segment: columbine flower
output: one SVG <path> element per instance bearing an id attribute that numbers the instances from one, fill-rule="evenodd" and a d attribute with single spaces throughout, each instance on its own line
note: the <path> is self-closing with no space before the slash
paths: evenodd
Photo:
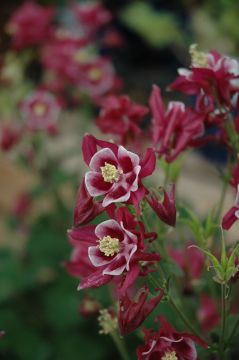
<path id="1" fill-rule="evenodd" d="M 28 127 L 31 131 L 46 130 L 51 133 L 56 127 L 57 122 L 60 110 L 60 106 L 58 102 L 53 95 L 46 91 L 40 90 L 34 92 L 30 95 L 24 100 L 21 102 L 20 109 Z"/>
<path id="2" fill-rule="evenodd" d="M 53 7 L 43 7 L 31 1 L 26 1 L 22 6 L 18 8 L 11 18 L 7 25 L 6 30 L 12 37 L 12 44 L 13 48 L 17 50 L 21 50 L 27 47 L 41 44 L 48 39 L 49 35 L 51 31 L 50 24 L 53 18 L 55 12 Z"/>
<path id="3" fill-rule="evenodd" d="M 166 111 L 165 110 L 163 104 L 159 87 L 154 84 L 150 99 L 150 105 L 153 116 L 152 132 L 153 142 L 153 146 L 158 154 L 165 156 L 166 161 L 171 162 L 186 148 L 191 145 L 193 140 L 201 135 L 204 132 L 203 117 L 194 112 L 193 110 L 186 108 L 184 104 L 180 102 L 170 102 Z"/>
<path id="4" fill-rule="evenodd" d="M 224 216 L 222 220 L 222 225 L 223 229 L 228 230 L 229 230 L 234 223 L 239 219 L 239 183 L 237 186 L 237 193 L 236 198 L 234 204 L 235 205 L 231 207 Z"/>
<path id="5" fill-rule="evenodd" d="M 152 150 L 148 148 L 146 155 L 143 159 L 139 159 L 138 155 L 132 152 L 128 151 L 122 146 L 118 146 L 108 142 L 98 140 L 92 136 L 86 135 L 83 141 L 82 149 L 85 161 L 90 166 L 90 171 L 85 174 L 85 184 L 88 191 L 92 197 L 103 196 L 102 206 L 106 207 L 111 204 L 118 202 L 129 202 L 134 204 L 139 210 L 139 203 L 146 191 L 141 182 L 142 178 L 150 175 L 154 171 L 155 165 L 155 156 Z M 97 146 L 101 148 L 97 151 Z"/>
<path id="6" fill-rule="evenodd" d="M 110 22 L 112 18 L 111 14 L 108 10 L 104 9 L 102 5 L 101 4 L 93 3 L 89 3 L 83 4 L 85 3 L 81 4 L 73 5 L 72 9 L 74 13 L 74 14 L 78 20 L 80 25 L 84 28 L 87 33 L 91 35 L 95 33 L 100 27 Z"/>
<path id="7" fill-rule="evenodd" d="M 159 200 L 156 195 L 151 192 L 150 194 L 146 196 L 146 200 L 157 215 L 162 221 L 171 226 L 175 226 L 176 222 L 176 217 L 175 196 L 175 185 L 173 185 L 170 192 L 169 193 L 164 190 L 163 191 L 163 201 Z"/>
<path id="8" fill-rule="evenodd" d="M 15 145 L 19 142 L 22 134 L 22 129 L 20 129 L 17 125 L 10 122 L 6 123 L 4 123 L 1 125 L 0 132 L 0 149 L 4 151 L 8 151 L 9 150 Z"/>
<path id="9" fill-rule="evenodd" d="M 145 252 L 145 247 L 144 240 L 150 234 L 145 234 L 142 224 L 137 223 L 129 212 L 125 206 L 117 210 L 115 219 L 107 220 L 96 226 L 90 225 L 75 229 L 70 230 L 69 234 L 70 240 L 73 245 L 77 249 L 84 251 L 84 258 L 79 252 L 75 253 L 70 263 L 66 264 L 69 271 L 74 275 L 80 275 L 82 278 L 79 287 L 81 289 L 92 287 L 98 287 L 109 282 L 115 277 L 119 277 L 122 281 L 120 292 L 131 286 L 140 273 L 140 262 L 144 261 L 151 262 L 157 261 L 161 258 L 156 254 L 149 254 Z M 87 264 L 87 271 L 84 276 L 82 272 L 82 263 Z M 86 257 L 86 251 L 88 254 L 88 260 Z"/>
<path id="10" fill-rule="evenodd" d="M 130 299 L 127 293 L 122 295 L 119 300 L 119 316 L 118 320 L 119 324 L 120 332 L 122 335 L 126 335 L 138 328 L 154 309 L 158 304 L 162 298 L 164 294 L 162 288 L 159 295 L 151 299 L 147 300 L 148 294 L 149 294 L 149 290 L 146 286 L 140 289 L 137 301 L 135 302 Z"/>
<path id="11" fill-rule="evenodd" d="M 177 332 L 166 320 L 164 317 L 160 316 L 159 318 L 161 326 L 159 331 L 157 333 L 146 330 L 145 333 L 145 344 L 138 347 L 137 352 L 138 360 L 151 360 L 155 359 L 168 360 L 197 360 L 197 354 L 195 346 L 195 342 L 204 347 L 208 345 L 199 338 L 190 334 Z"/>
<path id="12" fill-rule="evenodd" d="M 104 209 L 100 203 L 96 202 L 94 202 L 94 199 L 90 196 L 85 187 L 85 181 L 83 180 L 78 191 L 76 202 L 76 205 L 74 211 L 74 226 L 78 226 L 86 224 L 91 221 L 103 211 Z"/>
<path id="13" fill-rule="evenodd" d="M 222 112 L 221 106 L 230 110 L 235 101 L 234 96 L 239 91 L 239 84 L 238 80 L 239 76 L 239 67 L 237 61 L 226 56 L 223 56 L 213 51 L 206 53 L 198 51 L 196 46 L 194 45 L 190 47 L 190 52 L 192 59 L 192 64 L 191 69 L 179 69 L 179 76 L 176 80 L 170 87 L 171 89 L 183 92 L 190 95 L 197 95 L 197 100 L 196 109 L 201 112 L 210 114 L 216 109 L 220 112 L 220 116 Z M 214 117 L 212 117 L 210 121 L 219 120 L 216 112 Z M 217 107 L 218 103 L 220 104 L 220 108 Z"/>
<path id="14" fill-rule="evenodd" d="M 102 107 L 98 118 L 96 123 L 103 133 L 109 133 L 118 136 L 120 144 L 125 145 L 128 140 L 133 140 L 137 138 L 141 134 L 141 130 L 139 126 L 141 119 L 147 114 L 148 110 L 147 108 L 139 104 L 134 103 L 128 96 L 121 95 L 121 96 L 111 95 L 105 98 L 104 98 L 101 104 Z"/>

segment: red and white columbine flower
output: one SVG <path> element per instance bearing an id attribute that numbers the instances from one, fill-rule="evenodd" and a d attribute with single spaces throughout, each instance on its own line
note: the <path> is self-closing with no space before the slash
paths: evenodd
<path id="1" fill-rule="evenodd" d="M 197 50 L 197 46 L 193 44 L 190 48 L 190 53 L 192 60 L 191 69 L 178 69 L 179 77 L 170 85 L 170 89 L 183 92 L 190 95 L 197 95 L 196 107 L 197 111 L 208 115 L 209 122 L 216 122 L 223 118 L 223 114 L 226 114 L 225 110 L 230 110 L 235 104 L 237 99 L 239 88 L 239 65 L 237 61 L 227 56 L 221 55 L 214 51 L 210 51 L 210 53 L 205 53 Z"/>
<path id="2" fill-rule="evenodd" d="M 137 348 L 137 356 L 138 360 L 152 360 L 156 359 L 167 360 L 197 360 L 197 354 L 195 346 L 195 342 L 199 344 L 200 346 L 207 347 L 206 343 L 196 336 L 190 334 L 184 333 L 179 332 L 171 326 L 163 316 L 159 316 L 158 318 L 160 321 L 161 326 L 158 332 L 152 332 L 148 330 L 145 330 L 145 344 Z"/>
<path id="3" fill-rule="evenodd" d="M 32 131 L 45 130 L 51 132 L 56 129 L 56 126 L 60 110 L 60 106 L 59 103 L 54 96 L 50 93 L 42 90 L 38 90 L 33 93 L 21 102 L 20 109 L 25 120 L 28 128 Z"/>
<path id="4" fill-rule="evenodd" d="M 152 149 L 148 149 L 144 158 L 140 159 L 138 155 L 125 149 L 123 146 L 118 146 L 109 142 L 99 140 L 90 135 L 86 135 L 84 138 L 82 147 L 84 158 L 90 169 L 85 176 L 85 183 L 87 190 L 92 197 L 103 196 L 102 206 L 105 207 L 118 202 L 126 202 L 131 203 L 139 208 L 139 202 L 144 197 L 146 190 L 141 182 L 142 178 L 151 175 L 155 168 L 155 156 Z M 97 150 L 97 145 L 101 149 Z"/>
<path id="5" fill-rule="evenodd" d="M 141 271 L 140 262 L 147 262 L 149 263 L 160 260 L 160 255 L 146 252 L 146 248 L 144 243 L 144 239 L 152 237 L 151 233 L 144 233 L 143 225 L 135 220 L 126 207 L 120 207 L 117 211 L 114 219 L 107 220 L 96 226 L 92 225 L 84 226 L 80 228 L 73 229 L 69 231 L 69 238 L 73 246 L 77 249 L 81 248 L 81 252 L 88 253 L 89 264 L 88 269 L 86 274 L 82 273 L 81 265 L 82 259 L 78 256 L 72 258 L 70 263 L 67 263 L 68 271 L 77 276 L 78 274 L 81 278 L 79 289 L 94 287 L 98 287 L 107 283 L 112 280 L 116 275 L 121 282 L 121 287 L 119 291 L 125 290 L 132 285 L 136 278 L 140 275 Z M 88 262 L 84 257 L 84 263 Z"/>

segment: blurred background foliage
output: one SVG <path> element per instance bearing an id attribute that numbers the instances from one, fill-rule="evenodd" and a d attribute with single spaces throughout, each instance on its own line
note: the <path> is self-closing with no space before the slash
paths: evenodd
<path id="1" fill-rule="evenodd" d="M 110 338 L 98 334 L 97 320 L 95 316 L 86 319 L 79 314 L 79 307 L 84 294 L 76 291 L 78 281 L 70 277 L 66 272 L 63 265 L 70 255 L 70 247 L 67 240 L 66 231 L 71 226 L 73 202 L 66 204 L 58 203 L 57 198 L 54 207 L 32 220 L 27 231 L 22 233 L 12 215 L 8 214 L 8 228 L 23 240 L 24 246 L 11 246 L 11 236 L 3 241 L 5 245 L 1 247 L 0 256 L 0 327 L 6 331 L 6 336 L 0 340 L 0 359 L 13 360 L 74 360 L 78 359 L 95 360 L 118 360 L 118 355 Z M 237 56 L 239 48 L 238 16 L 239 12 L 239 0 L 150 0 L 146 1 L 106 0 L 101 2 L 114 14 L 113 24 L 125 40 L 121 48 L 111 50 L 102 48 L 101 52 L 112 56 L 119 74 L 123 78 L 125 85 L 124 91 L 132 95 L 135 100 L 145 100 L 153 83 L 159 83 L 162 87 L 166 86 L 175 78 L 177 67 L 187 65 L 188 61 L 188 45 L 197 42 L 202 50 L 212 49 Z M 3 30 L 9 15 L 23 2 L 19 0 L 1 1 L 0 24 L 0 50 L 2 54 L 9 46 L 9 39 Z M 79 179 L 71 179 L 60 172 L 50 174 L 51 190 L 70 182 L 75 195 Z M 110 304 L 110 296 L 104 288 L 87 293 L 98 299 L 103 306 Z M 10 98 L 0 88 L 0 107 L 2 101 L 11 108 L 11 101 L 18 99 L 18 88 L 14 88 Z M 135 347 L 140 338 L 130 335 L 126 340 L 131 352 L 131 358 L 135 359 Z M 62 7 L 61 16 L 68 1 L 43 0 L 38 3 L 58 5 Z M 22 87 L 21 91 L 27 92 L 23 79 L 26 75 L 19 72 L 15 77 Z M 48 197 L 50 189 L 42 188 L 32 193 L 36 200 L 42 192 Z M 169 320 L 172 315 L 165 304 L 160 304 Z M 147 320 L 150 322 L 154 314 Z"/>

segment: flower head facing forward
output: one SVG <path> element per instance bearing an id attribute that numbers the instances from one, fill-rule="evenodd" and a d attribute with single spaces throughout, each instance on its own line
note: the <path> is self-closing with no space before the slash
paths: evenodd
<path id="1" fill-rule="evenodd" d="M 51 22 L 53 18 L 55 11 L 53 7 L 43 7 L 31 1 L 26 1 L 22 6 L 18 8 L 11 18 L 7 25 L 6 30 L 12 37 L 12 44 L 13 48 L 17 50 L 21 50 L 25 48 L 30 46 L 42 44 L 48 38 L 51 31 Z"/>
<path id="2" fill-rule="evenodd" d="M 50 132 L 55 129 L 59 114 L 60 110 L 60 106 L 58 102 L 54 96 L 50 92 L 39 90 L 34 92 L 30 95 L 24 100 L 21 102 L 20 109 L 25 120 L 27 125 L 28 129 L 32 131 L 46 130 Z"/>
<path id="3" fill-rule="evenodd" d="M 166 360 L 197 360 L 197 354 L 195 346 L 195 342 L 204 347 L 207 347 L 207 344 L 199 338 L 193 335 L 185 333 L 181 333 L 174 329 L 167 321 L 162 315 L 158 318 L 160 319 L 161 327 L 157 333 L 145 330 L 145 344 L 138 347 L 137 352 L 138 360 L 153 360 L 157 359 Z"/>
<path id="4" fill-rule="evenodd" d="M 111 143 L 98 140 L 91 136 L 86 135 L 83 142 L 83 153 L 86 161 L 90 167 L 90 171 L 87 172 L 85 176 L 85 185 L 87 190 L 92 197 L 103 196 L 102 204 L 104 208 L 111 204 L 118 202 L 131 202 L 138 206 L 141 199 L 144 195 L 146 191 L 141 182 L 142 178 L 151 174 L 155 167 L 155 157 L 153 151 L 149 149 L 144 159 L 140 160 L 138 155 L 125 149 L 123 146 L 118 146 Z M 97 152 L 97 144 L 101 148 Z"/>
<path id="5" fill-rule="evenodd" d="M 76 251 L 74 252 L 76 256 L 72 258 L 71 262 L 67 264 L 68 271 L 74 275 L 78 275 L 82 278 L 80 284 L 79 289 L 94 287 L 98 287 L 111 281 L 115 276 L 124 281 L 125 274 L 127 278 L 127 287 L 129 287 L 139 275 L 140 271 L 140 262 L 145 261 L 152 262 L 160 260 L 159 254 L 148 254 L 143 240 L 149 235 L 145 234 L 141 224 L 137 222 L 125 206 L 117 210 L 114 219 L 107 220 L 95 226 L 91 225 L 84 226 L 80 228 L 70 230 L 69 234 L 69 238 Z M 84 251 L 84 263 L 88 263 L 87 268 L 87 273 L 82 273 L 82 259 L 76 252 L 78 248 L 82 254 Z"/>

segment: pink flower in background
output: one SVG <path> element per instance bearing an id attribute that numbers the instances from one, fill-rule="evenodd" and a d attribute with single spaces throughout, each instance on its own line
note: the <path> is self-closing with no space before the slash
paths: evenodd
<path id="1" fill-rule="evenodd" d="M 111 91 L 117 90 L 121 87 L 122 83 L 121 79 L 116 76 L 114 68 L 112 63 L 108 58 L 99 57 L 94 60 L 87 62 L 89 63 L 82 64 L 82 71 L 81 76 L 79 80 L 79 85 L 82 91 L 88 93 L 91 97 L 96 98 L 105 95 Z"/>
<path id="2" fill-rule="evenodd" d="M 154 262 L 160 259 L 159 255 L 146 253 L 145 248 L 144 240 L 147 236 L 144 232 L 142 226 L 136 222 L 134 218 L 125 207 L 117 210 L 115 218 L 103 222 L 96 226 L 91 225 L 80 228 L 70 230 L 69 235 L 70 241 L 76 249 L 73 253 L 73 257 L 70 262 L 66 264 L 68 270 L 71 274 L 82 277 L 79 287 L 79 289 L 102 286 L 110 281 L 115 277 L 123 276 L 123 274 L 127 274 L 126 279 L 124 279 L 124 283 L 119 290 L 120 292 L 131 286 L 132 284 L 140 274 L 140 269 L 139 262 L 143 261 Z M 88 252 L 88 259 L 86 254 Z"/>
<path id="3" fill-rule="evenodd" d="M 89 165 L 90 169 L 85 176 L 85 185 L 88 192 L 93 197 L 103 196 L 103 200 L 102 203 L 103 207 L 119 202 L 126 202 L 133 203 L 139 211 L 140 200 L 144 197 L 146 190 L 142 184 L 142 178 L 151 175 L 155 168 L 155 156 L 152 150 L 148 149 L 144 158 L 140 159 L 138 155 L 125 149 L 123 146 L 118 146 L 109 142 L 99 140 L 90 135 L 85 135 L 83 142 L 82 149 L 85 162 Z M 97 145 L 101 149 L 97 151 Z"/>
<path id="4" fill-rule="evenodd" d="M 59 115 L 60 111 L 60 107 L 59 103 L 55 97 L 51 93 L 41 90 L 39 90 L 34 92 L 21 102 L 20 107 L 21 112 L 24 119 L 29 130 L 33 131 L 46 130 L 50 133 L 55 129 L 57 129 L 57 122 Z"/>
<path id="5" fill-rule="evenodd" d="M 183 271 L 185 276 L 187 290 L 191 290 L 190 289 L 194 280 L 199 280 L 201 277 L 205 262 L 205 259 L 203 253 L 198 249 L 196 247 L 190 246 L 190 242 L 187 247 L 183 249 L 171 249 L 170 251 L 170 255 L 171 257 Z"/>
<path id="6" fill-rule="evenodd" d="M 12 47 L 16 50 L 21 50 L 28 47 L 32 46 L 39 45 L 46 41 L 51 33 L 51 24 L 55 11 L 53 7 L 42 6 L 32 1 L 26 1 L 22 6 L 18 8 L 12 16 L 7 26 L 7 31 L 12 37 Z"/>
<path id="7" fill-rule="evenodd" d="M 164 294 L 164 290 L 160 289 L 160 293 L 159 295 L 147 300 L 149 294 L 149 290 L 146 286 L 141 288 L 139 292 L 137 301 L 132 301 L 126 292 L 122 295 L 119 300 L 119 315 L 118 322 L 121 335 L 126 335 L 138 328 L 149 315 L 156 307 L 161 300 Z"/>
<path id="8" fill-rule="evenodd" d="M 81 4 L 77 4 L 72 7 L 74 14 L 78 21 L 81 26 L 85 29 L 86 33 L 91 35 L 95 33 L 99 28 L 108 23 L 111 21 L 112 17 L 111 13 L 100 4 L 98 3 L 83 3 Z"/>
<path id="9" fill-rule="evenodd" d="M 14 123 L 8 122 L 4 123 L 3 123 L 0 128 L 0 149 L 4 151 L 6 151 L 10 150 L 20 141 L 22 133 L 22 129 Z"/>
<path id="10" fill-rule="evenodd" d="M 210 331 L 216 326 L 217 326 L 220 321 L 220 317 L 218 311 L 217 305 L 213 299 L 208 295 L 207 296 L 206 294 L 201 297 L 200 302 L 200 306 L 198 310 L 198 317 L 199 321 L 201 324 L 203 331 Z"/>
<path id="11" fill-rule="evenodd" d="M 59 31 L 55 34 L 54 38 L 43 47 L 41 51 L 41 61 L 45 69 L 49 70 L 54 73 L 57 77 L 58 81 L 64 81 L 76 85 L 80 81 L 82 72 L 82 65 L 83 63 L 91 61 L 93 55 L 88 55 L 87 51 L 85 48 L 87 41 L 86 39 L 78 36 L 74 36 L 71 32 L 65 32 L 63 29 L 61 32 Z"/>
<path id="12" fill-rule="evenodd" d="M 137 354 L 138 360 L 154 360 L 158 359 L 165 360 L 196 360 L 198 359 L 196 350 L 195 346 L 195 342 L 199 344 L 200 346 L 207 347 L 207 344 L 199 338 L 193 335 L 187 333 L 183 333 L 179 332 L 172 327 L 162 315 L 157 318 L 160 320 L 160 328 L 158 332 L 152 332 L 148 330 L 145 330 L 145 344 L 138 347 L 137 350 Z"/>
<path id="13" fill-rule="evenodd" d="M 157 215 L 162 221 L 171 226 L 175 226 L 176 224 L 176 216 L 175 195 L 175 185 L 172 185 L 171 192 L 166 192 L 163 188 L 163 199 L 164 200 L 160 201 L 155 193 L 151 192 L 146 196 L 146 200 Z"/>
<path id="14" fill-rule="evenodd" d="M 134 103 L 128 96 L 124 95 L 118 96 L 114 95 L 110 95 L 102 100 L 100 104 L 102 107 L 98 118 L 96 121 L 97 125 L 103 133 L 109 133 L 117 136 L 120 144 L 125 145 L 129 141 L 133 141 L 141 134 L 140 123 L 144 117 L 148 113 L 148 109 L 144 106 Z"/>
<path id="15" fill-rule="evenodd" d="M 239 184 L 237 184 L 237 191 L 236 198 L 234 204 L 235 205 L 231 207 L 224 216 L 222 220 L 222 225 L 223 229 L 228 230 L 232 227 L 232 226 L 239 218 Z"/>
<path id="16" fill-rule="evenodd" d="M 18 218 L 19 219 L 21 219 L 28 215 L 31 209 L 32 205 L 32 199 L 30 195 L 31 194 L 23 193 L 19 195 L 14 204 L 12 212 L 14 216 Z"/>
<path id="17" fill-rule="evenodd" d="M 165 157 L 166 161 L 171 162 L 177 158 L 186 148 L 192 144 L 192 141 L 202 135 L 204 131 L 203 117 L 187 107 L 186 109 L 184 104 L 180 102 L 169 102 L 168 109 L 165 111 L 161 96 L 160 88 L 154 85 L 150 97 L 150 107 L 153 115 L 152 126 L 152 130 L 153 146 L 158 154 Z"/>
<path id="18" fill-rule="evenodd" d="M 169 86 L 173 90 L 180 91 L 190 95 L 197 95 L 197 100 L 196 109 L 201 112 L 208 113 L 212 112 L 216 109 L 221 113 L 222 111 L 221 106 L 231 109 L 235 102 L 234 96 L 239 90 L 239 66 L 237 61 L 226 56 L 221 55 L 214 51 L 209 53 L 205 53 L 198 51 L 194 44 L 191 48 L 190 52 L 192 56 L 192 64 L 191 69 L 179 69 L 179 77 Z M 218 104 L 220 104 L 220 108 L 218 108 Z M 216 115 L 214 119 L 218 119 Z"/>

